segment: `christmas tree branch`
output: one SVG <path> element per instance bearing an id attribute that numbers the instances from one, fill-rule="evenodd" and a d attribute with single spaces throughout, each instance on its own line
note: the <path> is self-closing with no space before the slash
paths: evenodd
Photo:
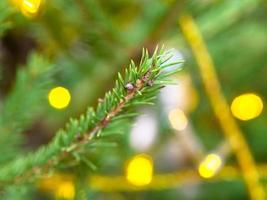
<path id="1" fill-rule="evenodd" d="M 99 103 L 95 112 L 92 108 L 89 108 L 85 115 L 83 115 L 78 119 L 71 119 L 64 130 L 59 130 L 54 139 L 46 146 L 41 147 L 39 150 L 24 157 L 13 161 L 3 167 L 0 168 L 0 182 L 4 183 L 9 182 L 11 183 L 18 182 L 51 172 L 54 168 L 66 159 L 72 159 L 78 162 L 86 162 L 90 167 L 91 163 L 83 156 L 83 152 L 95 142 L 100 141 L 103 136 L 109 131 L 108 126 L 117 121 L 133 116 L 129 110 L 133 108 L 137 105 L 150 104 L 157 91 L 165 85 L 169 81 L 165 79 L 178 70 L 174 70 L 170 73 L 166 73 L 165 69 L 173 65 L 165 63 L 170 59 L 170 54 L 162 50 L 159 52 L 156 51 L 150 59 L 147 51 L 143 51 L 143 56 L 139 66 L 136 66 L 133 61 L 125 71 L 125 78 L 123 79 L 120 72 L 114 88 L 110 92 L 106 93 L 105 98 L 99 102 Z"/>
<path id="2" fill-rule="evenodd" d="M 18 155 L 19 150 L 19 146 L 23 143 L 23 138 L 21 132 L 27 128 L 33 121 L 35 117 L 43 107 L 39 106 L 46 100 L 46 96 L 48 88 L 52 81 L 52 76 L 54 69 L 52 65 L 48 61 L 44 59 L 39 55 L 35 54 L 31 54 L 25 66 L 20 68 L 17 73 L 15 83 L 9 93 L 5 98 L 3 104 L 1 105 L 0 126 L 0 130 L 1 138 L 0 142 L 1 150 L 0 152 L 2 155 L 0 159 L 0 164 L 5 162 Z"/>

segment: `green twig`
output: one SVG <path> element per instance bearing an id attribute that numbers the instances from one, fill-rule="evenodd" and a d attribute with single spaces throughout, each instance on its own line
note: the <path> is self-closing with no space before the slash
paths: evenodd
<path id="1" fill-rule="evenodd" d="M 67 158 L 71 159 L 75 157 L 77 162 L 82 161 L 82 150 L 89 146 L 91 141 L 101 141 L 101 137 L 105 135 L 105 130 L 108 125 L 120 120 L 120 119 L 115 120 L 115 117 L 127 113 L 128 109 L 133 108 L 135 104 L 134 102 L 150 102 L 146 99 L 156 94 L 159 89 L 164 86 L 160 81 L 164 81 L 159 77 L 165 72 L 161 70 L 164 65 L 165 54 L 162 49 L 158 54 L 157 50 L 150 59 L 147 51 L 143 51 L 143 56 L 142 61 L 138 67 L 132 62 L 126 73 L 124 79 L 119 74 L 114 89 L 106 93 L 105 97 L 98 105 L 96 111 L 91 108 L 89 108 L 87 112 L 78 119 L 71 119 L 64 130 L 59 130 L 54 139 L 46 146 L 44 146 L 35 152 L 27 155 L 11 162 L 3 167 L 0 168 L 0 182 L 19 182 L 33 179 L 37 176 L 43 175 L 53 170 L 56 166 Z M 158 84 L 154 83 L 158 79 Z"/>

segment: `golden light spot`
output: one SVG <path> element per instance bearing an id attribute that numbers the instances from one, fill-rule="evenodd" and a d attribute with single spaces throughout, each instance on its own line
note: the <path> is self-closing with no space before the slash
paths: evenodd
<path id="1" fill-rule="evenodd" d="M 52 89 L 51 89 L 48 96 L 48 99 L 51 106 L 57 109 L 62 109 L 68 106 L 70 102 L 71 98 L 70 92 L 66 88 L 62 87 L 56 87 Z"/>
<path id="2" fill-rule="evenodd" d="M 170 111 L 168 117 L 172 127 L 177 130 L 180 131 L 184 130 L 186 127 L 188 123 L 187 117 L 186 117 L 184 112 L 182 110 L 178 109 L 175 109 Z"/>
<path id="3" fill-rule="evenodd" d="M 22 0 L 21 5 L 21 10 L 24 15 L 30 17 L 37 15 L 38 12 L 41 4 L 42 2 L 42 0 Z"/>
<path id="4" fill-rule="evenodd" d="M 205 158 L 200 164 L 198 170 L 201 177 L 206 178 L 210 178 L 214 176 L 218 171 L 220 168 L 222 164 L 222 161 L 220 157 L 216 154 L 210 154 L 205 157 Z"/>
<path id="5" fill-rule="evenodd" d="M 147 155 L 142 154 L 134 157 L 130 160 L 127 166 L 126 175 L 127 180 L 132 184 L 136 186 L 143 186 L 147 185 L 152 181 L 153 173 L 153 163 L 152 158 Z"/>
<path id="6" fill-rule="evenodd" d="M 57 189 L 56 192 L 56 198 L 70 200 L 74 199 L 75 194 L 75 190 L 74 185 L 71 181 L 65 181 L 61 183 L 60 184 Z"/>
<path id="7" fill-rule="evenodd" d="M 244 121 L 252 119 L 258 117 L 261 113 L 263 109 L 263 103 L 261 98 L 255 94 L 251 93 L 246 93 L 248 94 L 243 94 L 239 96 L 234 99 L 231 105 L 231 111 L 234 116 L 239 119 Z"/>

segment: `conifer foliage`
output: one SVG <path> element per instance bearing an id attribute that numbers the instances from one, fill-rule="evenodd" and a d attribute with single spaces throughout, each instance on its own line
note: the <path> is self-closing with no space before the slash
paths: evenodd
<path id="1" fill-rule="evenodd" d="M 81 115 L 78 119 L 71 119 L 64 129 L 59 130 L 52 141 L 47 145 L 43 146 L 35 152 L 20 157 L 3 164 L 0 168 L 0 182 L 5 185 L 16 184 L 23 182 L 33 181 L 40 176 L 50 173 L 56 169 L 63 162 L 67 167 L 69 163 L 77 162 L 75 163 L 83 162 L 91 168 L 95 168 L 94 164 L 84 156 L 91 146 L 97 145 L 101 148 L 102 138 L 109 134 L 115 134 L 118 128 L 124 123 L 126 119 L 131 118 L 137 115 L 134 111 L 135 107 L 141 105 L 152 105 L 158 91 L 166 84 L 172 83 L 167 78 L 178 71 L 179 69 L 169 71 L 166 69 L 183 61 L 171 63 L 167 61 L 172 57 L 171 53 L 162 49 L 158 52 L 157 48 L 151 58 L 147 51 L 143 49 L 143 53 L 140 64 L 136 65 L 132 60 L 128 68 L 125 69 L 124 77 L 119 73 L 113 89 L 105 94 L 104 98 L 100 100 L 95 110 L 89 106 L 86 113 Z M 21 74 L 17 80 L 19 85 L 14 88 L 15 92 L 10 94 L 10 99 L 9 103 L 16 107 L 17 103 L 12 103 L 12 99 L 18 98 L 16 93 L 25 92 L 19 88 L 24 86 L 19 84 Z M 45 68 L 43 74 L 47 74 L 46 69 L 50 64 L 34 55 L 29 64 L 29 69 L 31 66 L 31 62 L 41 62 L 36 64 Z M 31 104 L 34 104 L 34 100 L 28 94 L 23 102 L 27 104 L 31 98 Z M 26 80 L 32 76 L 34 69 L 31 69 L 28 74 L 24 74 Z M 7 105 L 4 109 L 9 109 L 7 113 L 16 112 L 19 108 L 14 111 Z M 41 91 L 37 83 L 34 85 L 39 93 Z M 19 116 L 26 120 L 27 116 Z M 108 129 L 111 124 L 113 129 Z M 28 106 L 20 105 L 24 108 Z M 34 91 L 33 89 L 29 94 Z"/>

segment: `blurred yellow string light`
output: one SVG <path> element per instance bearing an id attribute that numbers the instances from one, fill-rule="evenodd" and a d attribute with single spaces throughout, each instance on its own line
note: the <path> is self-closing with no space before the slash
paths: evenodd
<path id="1" fill-rule="evenodd" d="M 151 157 L 147 155 L 143 154 L 139 155 L 138 155 L 132 158 L 129 162 L 126 169 L 126 177 L 128 181 L 132 184 L 136 186 L 143 186 L 147 185 L 152 181 L 153 173 L 153 162 Z"/>
<path id="2" fill-rule="evenodd" d="M 70 102 L 71 98 L 70 92 L 66 88 L 59 86 L 60 87 L 56 87 L 52 89 L 51 89 L 48 95 L 48 99 L 51 106 L 57 109 L 62 109 L 68 106 Z"/>
<path id="3" fill-rule="evenodd" d="M 21 3 L 21 11 L 25 16 L 30 17 L 37 15 L 42 2 L 42 0 L 22 0 Z"/>
<path id="4" fill-rule="evenodd" d="M 71 200 L 74 199 L 75 193 L 75 188 L 73 182 L 69 181 L 63 181 L 65 182 L 60 182 L 58 186 L 57 187 L 55 194 L 56 198 L 61 199 Z"/>
<path id="5" fill-rule="evenodd" d="M 152 181 L 148 185 L 141 187 L 137 187 L 127 181 L 124 176 L 115 176 L 97 175 L 93 175 L 88 178 L 88 187 L 92 188 L 92 189 L 105 192 L 116 191 L 128 191 L 151 190 L 160 190 L 165 189 L 176 188 L 184 183 L 188 181 L 192 182 L 193 181 L 198 182 L 203 180 L 201 180 L 197 171 L 190 169 L 182 170 L 169 173 L 159 174 L 154 174 Z M 73 182 L 74 177 L 69 174 L 57 174 L 41 179 L 38 183 L 38 189 L 44 192 L 48 192 L 54 194 L 56 194 L 58 190 L 58 186 L 67 181 Z M 241 176 L 239 168 L 234 166 L 225 166 L 213 177 L 212 181 L 228 180 L 240 180 Z M 267 165 L 266 164 L 260 165 L 257 168 L 262 177 L 267 177 Z M 205 179 L 205 182 L 209 181 L 211 179 Z"/>
<path id="6" fill-rule="evenodd" d="M 231 105 L 231 110 L 233 115 L 237 118 L 244 121 L 252 119 L 258 117 L 261 113 L 263 109 L 263 103 L 260 97 L 255 94 L 251 93 L 246 93 L 248 94 L 243 94 L 239 96 L 234 99 Z"/>
<path id="7" fill-rule="evenodd" d="M 198 168 L 199 173 L 201 177 L 206 178 L 210 178 L 214 176 L 218 171 L 221 167 L 222 165 L 222 161 L 219 155 L 215 154 L 208 154 L 200 164 Z"/>
<path id="8" fill-rule="evenodd" d="M 188 123 L 188 122 L 187 118 L 185 114 L 182 110 L 177 108 L 178 109 L 174 109 L 169 112 L 168 117 L 172 127 L 177 130 L 180 131 L 184 130 L 186 127 Z"/>
<path id="9" fill-rule="evenodd" d="M 179 20 L 180 25 L 184 35 L 188 42 L 196 59 L 208 97 L 209 97 L 216 116 L 222 128 L 226 138 L 236 156 L 240 166 L 242 174 L 246 183 L 250 196 L 252 200 L 265 200 L 265 192 L 263 187 L 259 179 L 259 175 L 255 165 L 253 157 L 250 152 L 250 150 L 242 133 L 231 114 L 229 107 L 226 100 L 221 91 L 221 87 L 218 79 L 212 59 L 203 40 L 202 36 L 198 28 L 193 19 L 190 15 L 183 15 Z"/>

